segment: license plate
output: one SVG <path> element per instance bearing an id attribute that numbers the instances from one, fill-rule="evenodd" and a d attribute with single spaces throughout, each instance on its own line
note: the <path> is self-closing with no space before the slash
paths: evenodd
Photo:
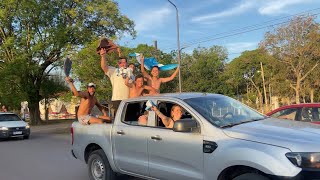
<path id="1" fill-rule="evenodd" d="M 14 130 L 13 135 L 18 135 L 22 134 L 22 131 L 15 131 Z"/>

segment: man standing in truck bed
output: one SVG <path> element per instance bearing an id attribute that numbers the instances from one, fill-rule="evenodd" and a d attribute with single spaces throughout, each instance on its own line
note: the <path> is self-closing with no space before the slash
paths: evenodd
<path id="1" fill-rule="evenodd" d="M 111 82 L 112 86 L 112 102 L 111 113 L 114 117 L 121 100 L 128 99 L 129 97 L 129 89 L 130 88 L 125 85 L 125 81 L 128 74 L 127 73 L 127 59 L 124 57 L 119 57 L 118 62 L 118 67 L 107 66 L 106 61 L 106 55 L 107 51 L 104 47 L 100 49 L 101 63 L 101 67 L 104 72 L 109 78 Z"/>
<path id="2" fill-rule="evenodd" d="M 77 114 L 78 120 L 81 124 L 87 125 L 94 124 L 101 124 L 105 122 L 111 122 L 111 118 L 107 116 L 107 111 L 103 108 L 94 95 L 96 86 L 94 83 L 89 83 L 87 86 L 87 92 L 78 92 L 74 85 L 72 80 L 70 77 L 66 77 L 66 80 L 69 84 L 74 95 L 74 96 L 81 97 L 81 99 L 79 107 Z M 104 115 L 102 116 L 91 116 L 91 111 L 94 106 L 95 104 Z"/>

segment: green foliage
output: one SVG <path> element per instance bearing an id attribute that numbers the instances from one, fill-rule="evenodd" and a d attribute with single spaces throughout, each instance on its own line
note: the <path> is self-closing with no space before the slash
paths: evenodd
<path id="1" fill-rule="evenodd" d="M 110 80 L 104 74 L 100 66 L 100 56 L 96 52 L 96 48 L 100 42 L 98 40 L 89 44 L 78 53 L 71 57 L 70 58 L 73 62 L 72 72 L 73 71 L 72 76 L 81 82 L 81 90 L 86 92 L 86 85 L 91 82 L 95 83 L 97 86 L 96 91 L 96 95 L 98 99 L 111 99 L 112 92 L 112 88 Z M 115 66 L 117 61 L 113 59 L 117 59 L 115 54 L 111 54 L 108 58 L 108 65 Z"/>
<path id="2" fill-rule="evenodd" d="M 58 75 L 54 75 L 50 76 L 46 76 L 41 85 L 40 91 L 40 95 L 45 98 L 56 98 L 60 96 L 62 92 L 63 93 L 65 93 L 70 90 L 69 89 L 65 84 L 64 80 Z"/>
<path id="3" fill-rule="evenodd" d="M 107 100 L 111 99 L 112 91 L 112 87 L 109 78 L 105 76 L 100 66 L 100 56 L 96 54 L 96 48 L 99 43 L 99 40 L 96 40 L 86 45 L 82 50 L 70 57 L 73 61 L 73 74 L 72 76 L 77 78 L 81 83 L 83 85 L 82 90 L 85 90 L 85 85 L 90 82 L 93 82 L 97 84 L 97 89 L 96 93 L 98 98 L 101 99 Z M 129 58 L 128 55 L 130 53 L 135 53 L 133 52 L 142 53 L 146 57 L 155 57 L 159 62 L 164 64 L 175 63 L 172 58 L 172 54 L 167 54 L 155 49 L 153 46 L 149 46 L 145 44 L 139 44 L 136 48 L 121 47 L 122 55 L 128 58 L 128 63 L 132 63 L 136 65 L 135 74 L 140 74 L 140 65 L 135 58 Z M 161 87 L 161 93 L 170 92 L 175 92 L 177 85 L 177 80 L 170 81 L 172 82 L 164 83 Z M 117 67 L 117 63 L 118 57 L 116 53 L 112 53 L 107 55 L 107 64 L 111 66 Z M 166 77 L 170 76 L 174 72 L 168 71 L 160 73 L 160 77 Z"/>
<path id="4" fill-rule="evenodd" d="M 0 100 L 1 104 L 8 106 L 8 110 L 17 109 L 15 110 L 20 109 L 20 107 L 21 99 L 25 99 L 28 95 L 23 91 L 21 86 L 22 82 L 21 83 L 22 80 L 19 75 L 19 69 L 21 68 L 16 68 L 17 66 L 20 67 L 17 63 L 11 62 L 8 63 L 1 63 L 0 70 L 0 78 L 1 76 L 0 85 Z"/>
<path id="5" fill-rule="evenodd" d="M 31 123 L 35 125 L 40 118 L 38 107 L 38 103 L 43 94 L 56 92 L 51 92 L 43 89 L 43 84 L 46 80 L 52 68 L 62 64 L 62 59 L 71 52 L 78 51 L 86 44 L 99 36 L 115 37 L 121 35 L 124 31 L 135 37 L 134 23 L 125 16 L 120 14 L 117 3 L 111 0 L 81 1 L 65 0 L 47 1 L 27 0 L 23 1 L 13 0 L 4 0 L 0 2 L 0 39 L 4 42 L 0 47 L 0 59 L 12 64 L 14 71 L 6 71 L 6 76 L 11 77 L 16 80 L 9 80 L 4 83 L 17 90 L 17 92 L 24 92 L 21 100 L 28 100 L 31 110 Z"/>
<path id="6" fill-rule="evenodd" d="M 262 88 L 262 84 L 261 69 L 260 62 L 262 62 L 264 71 L 264 77 L 267 85 L 272 81 L 271 79 L 275 73 L 276 61 L 274 58 L 261 49 L 256 50 L 248 51 L 243 52 L 238 58 L 236 58 L 227 65 L 224 75 L 228 77 L 227 83 L 233 86 L 234 90 L 237 86 L 240 93 L 246 93 L 246 88 L 245 84 L 249 81 L 245 77 L 245 75 L 250 76 L 253 80 L 257 86 Z"/>
<path id="7" fill-rule="evenodd" d="M 182 67 L 181 72 L 182 70 L 183 79 L 182 83 L 183 91 L 187 92 L 191 91 L 202 92 L 221 93 L 219 88 L 223 84 L 219 81 L 221 73 L 224 71 L 225 61 L 227 58 L 227 53 L 226 49 L 220 46 L 214 46 L 208 49 L 199 47 L 195 49 L 192 55 L 184 55 L 182 62 Z"/>
<path id="8" fill-rule="evenodd" d="M 314 21 L 316 17 L 312 16 L 299 16 L 294 18 L 288 23 L 279 27 L 272 32 L 266 33 L 265 38 L 261 44 L 261 47 L 265 49 L 269 52 L 282 63 L 287 73 L 282 73 L 285 77 L 285 79 L 289 82 L 289 86 L 295 91 L 295 102 L 300 104 L 301 92 L 301 88 L 303 91 L 303 87 L 314 88 L 310 85 L 315 83 L 311 80 L 305 79 L 313 73 L 320 64 L 320 43 L 319 45 L 320 37 L 320 28 L 319 24 Z M 311 79 L 315 80 L 317 75 L 313 75 Z M 308 81 L 308 85 L 304 84 Z"/>

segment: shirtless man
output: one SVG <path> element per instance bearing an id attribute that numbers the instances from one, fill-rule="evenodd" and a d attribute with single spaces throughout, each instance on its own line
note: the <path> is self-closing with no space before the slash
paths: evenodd
<path id="1" fill-rule="evenodd" d="M 74 95 L 74 96 L 81 97 L 80 105 L 77 113 L 78 121 L 82 124 L 86 125 L 95 124 L 101 124 L 105 122 L 111 122 L 111 118 L 107 116 L 107 112 L 106 111 L 98 101 L 94 95 L 96 86 L 94 83 L 89 83 L 87 86 L 87 92 L 78 92 L 73 83 L 73 82 L 70 77 L 66 77 L 66 80 L 69 84 Z M 98 116 L 94 117 L 90 115 L 91 111 L 94 106 L 95 104 L 104 115 L 102 116 Z"/>
<path id="2" fill-rule="evenodd" d="M 129 87 L 129 98 L 133 98 L 141 96 L 143 92 L 143 90 L 148 90 L 150 94 L 157 94 L 156 90 L 152 87 L 144 85 L 143 84 L 143 76 L 140 74 L 136 76 L 136 80 L 131 83 L 129 83 L 129 77 L 126 78 L 125 85 Z"/>
<path id="3" fill-rule="evenodd" d="M 145 71 L 144 64 L 144 57 L 141 53 L 140 61 L 141 59 L 141 71 L 144 77 L 147 78 L 148 85 L 154 88 L 154 90 L 155 88 L 157 93 L 160 93 L 160 87 L 161 83 L 165 83 L 173 80 L 179 71 L 179 67 L 177 68 L 173 74 L 169 77 L 163 78 L 159 78 L 159 68 L 158 66 L 154 66 L 151 70 L 151 76 Z M 151 92 L 150 93 L 151 95 Z"/>

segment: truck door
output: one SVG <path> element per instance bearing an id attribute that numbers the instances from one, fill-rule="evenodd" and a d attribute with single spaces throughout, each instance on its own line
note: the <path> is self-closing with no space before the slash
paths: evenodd
<path id="1" fill-rule="evenodd" d="M 149 176 L 148 165 L 147 142 L 147 133 L 149 129 L 145 124 L 139 122 L 139 117 L 143 115 L 142 109 L 143 109 L 145 102 L 136 102 L 132 103 L 125 104 L 124 111 L 126 111 L 122 113 L 121 121 L 117 121 L 113 130 L 113 134 L 114 142 L 113 140 L 114 158 L 117 167 L 122 171 L 129 172 L 145 176 Z"/>
<path id="2" fill-rule="evenodd" d="M 174 132 L 172 129 L 161 127 L 160 119 L 158 126 L 150 130 L 151 134 L 148 138 L 149 169 L 150 176 L 161 180 L 168 179 L 179 179 L 198 180 L 203 179 L 203 137 L 200 132 L 185 133 L 179 132 Z M 170 112 L 172 107 L 175 103 L 165 102 L 161 102 L 166 104 L 165 105 L 161 104 L 158 105 L 158 110 L 162 111 L 163 114 L 170 117 Z M 189 113 L 185 111 L 183 115 L 191 116 L 186 118 L 193 118 Z"/>

